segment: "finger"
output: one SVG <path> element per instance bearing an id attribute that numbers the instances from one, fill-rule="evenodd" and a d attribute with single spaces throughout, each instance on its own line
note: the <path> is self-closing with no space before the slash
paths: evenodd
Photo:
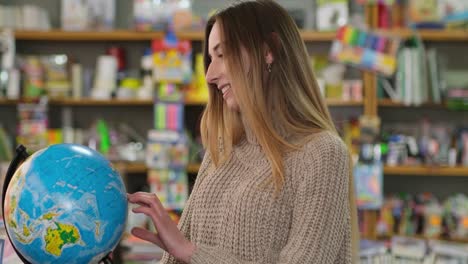
<path id="1" fill-rule="evenodd" d="M 140 206 L 132 208 L 132 212 L 135 213 L 142 213 L 148 216 L 152 217 L 153 213 L 155 210 L 149 207 L 142 205 L 144 206 Z"/>
<path id="2" fill-rule="evenodd" d="M 143 192 L 136 192 L 134 193 L 127 193 L 128 198 L 129 197 L 144 196 L 149 196 L 153 195 L 153 193 Z"/>
<path id="3" fill-rule="evenodd" d="M 156 195 L 157 194 L 149 193 L 138 192 L 129 196 L 128 199 L 131 203 L 133 203 L 145 205 L 159 209 L 164 209 L 159 199 Z"/>
<path id="4" fill-rule="evenodd" d="M 155 194 L 151 193 L 141 192 L 136 192 L 138 193 L 128 194 L 127 196 L 128 200 L 133 201 L 145 201 L 149 200 L 154 199 Z"/>
<path id="5" fill-rule="evenodd" d="M 133 208 L 132 211 L 134 213 L 140 214 L 140 213 L 144 214 L 150 218 L 157 229 L 166 222 L 165 220 L 167 213 L 164 209 L 160 210 L 155 208 L 144 206 L 138 206 L 140 207 Z"/>
<path id="6" fill-rule="evenodd" d="M 145 229 L 138 227 L 133 227 L 131 231 L 132 235 L 136 236 L 137 237 L 146 241 L 148 241 L 155 244 L 164 250 L 168 251 L 164 245 L 158 235 Z"/>
<path id="7" fill-rule="evenodd" d="M 138 193 L 128 194 L 127 193 L 127 198 L 130 202 L 135 203 L 142 203 L 142 201 L 140 200 L 144 199 L 144 197 L 148 196 L 148 194 L 143 192 L 136 192 Z"/>

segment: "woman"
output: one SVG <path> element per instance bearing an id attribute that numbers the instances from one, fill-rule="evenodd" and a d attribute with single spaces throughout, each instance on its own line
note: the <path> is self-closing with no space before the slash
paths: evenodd
<path id="1" fill-rule="evenodd" d="M 207 152 L 203 161 L 191 195 L 179 223 L 179 228 L 175 226 L 154 194 L 138 193 L 128 195 L 129 202 L 141 205 L 133 211 L 150 216 L 157 230 L 156 234 L 140 228 L 133 229 L 132 234 L 155 244 L 167 251 L 161 263 L 352 263 L 355 256 L 357 236 L 356 211 L 353 197 L 350 159 L 346 147 L 337 134 L 326 106 L 321 96 L 309 64 L 309 56 L 294 22 L 284 9 L 273 1 L 261 0 L 238 3 L 219 12 L 208 21 L 205 38 L 205 67 L 210 96 L 201 123 L 202 139 Z"/>

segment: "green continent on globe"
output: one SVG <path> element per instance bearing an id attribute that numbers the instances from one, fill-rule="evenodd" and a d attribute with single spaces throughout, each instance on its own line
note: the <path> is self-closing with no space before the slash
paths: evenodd
<path id="1" fill-rule="evenodd" d="M 51 220 L 59 215 L 58 213 L 53 212 L 49 212 L 45 214 L 42 217 L 42 219 L 47 220 Z"/>
<path id="2" fill-rule="evenodd" d="M 9 222 L 8 223 L 11 227 L 16 228 L 17 226 L 16 222 L 14 218 L 14 214 L 16 210 L 17 206 L 17 203 L 16 196 L 12 196 L 11 201 L 11 206 L 8 217 L 9 218 Z"/>
<path id="3" fill-rule="evenodd" d="M 77 228 L 72 225 L 55 222 L 57 228 L 55 229 L 48 227 L 46 233 L 45 237 L 46 247 L 46 251 L 51 254 L 56 256 L 60 256 L 63 247 L 67 244 L 76 244 L 80 239 L 80 235 Z"/>

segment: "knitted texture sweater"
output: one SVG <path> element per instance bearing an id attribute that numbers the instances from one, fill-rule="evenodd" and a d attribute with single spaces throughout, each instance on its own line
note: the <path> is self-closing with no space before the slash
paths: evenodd
<path id="1" fill-rule="evenodd" d="M 350 211 L 348 199 L 349 159 L 347 148 L 339 137 L 330 132 L 315 133 L 301 149 L 287 154 L 284 159 L 285 179 L 284 186 L 280 192 L 275 195 L 275 188 L 271 180 L 272 176 L 270 165 L 259 145 L 249 140 L 245 139 L 235 146 L 229 159 L 215 169 L 209 155 L 205 155 L 191 195 L 179 223 L 179 228 L 196 247 L 190 263 L 194 264 L 269 263 L 351 263 L 351 226 Z M 166 253 L 160 263 L 166 264 L 181 263 Z"/>

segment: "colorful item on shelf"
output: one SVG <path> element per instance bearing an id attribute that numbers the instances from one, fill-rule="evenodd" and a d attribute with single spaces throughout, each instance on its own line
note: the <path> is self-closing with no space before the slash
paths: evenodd
<path id="1" fill-rule="evenodd" d="M 184 107 L 182 104 L 168 103 L 158 102 L 160 103 L 155 104 L 154 108 L 155 114 L 155 129 L 161 130 L 165 129 L 173 131 L 183 131 L 183 125 Z"/>
<path id="2" fill-rule="evenodd" d="M 152 44 L 153 56 L 153 77 L 156 82 L 165 82 L 181 84 L 189 84 L 192 77 L 192 63 L 191 59 L 192 55 L 191 41 L 178 41 L 173 31 L 169 31 L 164 39 L 153 40 Z"/>
<path id="3" fill-rule="evenodd" d="M 421 122 L 403 123 L 398 122 L 385 124 L 382 128 L 382 135 L 381 139 L 383 143 L 388 145 L 388 153 L 382 158 L 386 165 L 392 166 L 403 165 L 419 165 L 424 164 L 432 166 L 448 166 L 452 167 L 468 165 L 468 127 L 464 126 L 455 126 L 446 122 L 431 122 L 424 118 Z"/>
<path id="4" fill-rule="evenodd" d="M 426 224 L 424 228 L 424 236 L 427 237 L 439 237 L 442 233 L 442 217 L 443 209 L 441 205 L 436 201 L 434 201 L 427 204 L 424 213 L 425 222 Z"/>
<path id="5" fill-rule="evenodd" d="M 393 200 L 389 199 L 385 199 L 381 208 L 380 211 L 377 222 L 376 228 L 376 232 L 377 236 L 382 237 L 388 237 L 392 236 L 394 231 L 393 229 L 394 225 L 393 210 Z"/>
<path id="6" fill-rule="evenodd" d="M 382 206 L 383 198 L 383 165 L 379 162 L 373 162 L 375 163 L 367 164 L 359 163 L 355 165 L 353 173 L 356 191 L 356 195 L 357 205 L 359 209 L 377 209 Z"/>
<path id="7" fill-rule="evenodd" d="M 61 54 L 58 55 L 41 56 L 42 64 L 43 65 L 46 78 L 45 79 L 45 86 L 47 93 L 48 97 L 58 97 L 65 98 L 70 96 L 71 92 L 71 85 L 70 81 L 69 74 L 68 56 Z"/>
<path id="8" fill-rule="evenodd" d="M 26 103 L 18 104 L 17 108 L 18 112 L 18 121 L 17 138 L 17 142 L 24 145 L 27 145 L 31 151 L 35 151 L 45 147 L 48 145 L 48 137 L 47 133 L 48 125 L 48 111 L 47 102 L 42 100 L 38 103 Z"/>
<path id="9" fill-rule="evenodd" d="M 22 71 L 23 75 L 23 97 L 32 98 L 36 98 L 45 94 L 46 93 L 45 80 L 45 73 L 39 56 L 20 56 L 20 67 Z"/>
<path id="10" fill-rule="evenodd" d="M 199 103 L 204 103 L 208 102 L 209 95 L 208 86 L 205 78 L 205 74 L 203 60 L 203 53 L 198 53 L 195 57 L 195 65 L 194 76 L 191 84 L 186 91 L 185 94 L 186 101 L 190 102 Z"/>
<path id="11" fill-rule="evenodd" d="M 439 9 L 447 28 L 468 28 L 468 2 L 461 0 L 439 0 Z"/>
<path id="12" fill-rule="evenodd" d="M 111 143 L 109 129 L 107 124 L 103 119 L 99 119 L 96 124 L 96 130 L 99 140 L 99 144 L 98 148 L 99 152 L 105 155 L 107 155 L 108 154 L 111 147 Z"/>
<path id="13" fill-rule="evenodd" d="M 183 104 L 184 102 L 184 93 L 182 89 L 181 85 L 176 84 L 165 81 L 161 81 L 158 85 L 157 90 L 157 99 L 158 101 L 169 102 L 179 103 Z"/>
<path id="14" fill-rule="evenodd" d="M 156 169 L 185 169 L 188 163 L 188 145 L 187 138 L 184 133 L 166 130 L 150 130 L 148 133 L 148 137 L 146 161 L 148 167 Z"/>
<path id="15" fill-rule="evenodd" d="M 62 129 L 48 129 L 48 133 L 47 131 L 48 137 L 48 144 L 59 144 L 63 143 Z"/>
<path id="16" fill-rule="evenodd" d="M 148 182 L 150 187 L 150 191 L 156 194 L 165 208 L 169 210 L 182 210 L 188 197 L 188 184 L 187 175 L 185 170 L 171 170 L 159 169 L 157 170 L 150 170 L 148 174 Z"/>
<path id="17" fill-rule="evenodd" d="M 157 87 L 157 91 L 156 93 L 157 97 L 154 106 L 154 128 L 158 130 L 162 130 L 183 131 L 184 123 L 184 95 L 182 90 L 179 85 L 171 83 L 165 82 L 161 82 Z"/>
<path id="18" fill-rule="evenodd" d="M 440 21 L 440 15 L 439 9 L 438 0 L 408 0 L 408 16 L 409 20 L 413 23 L 417 23 L 434 22 Z"/>
<path id="19" fill-rule="evenodd" d="M 346 25 L 338 29 L 335 41 L 333 43 L 330 53 L 330 57 L 333 61 L 345 63 L 364 69 L 374 71 L 386 75 L 392 75 L 396 69 L 396 56 L 400 43 L 400 39 L 396 37 L 391 37 L 376 33 L 359 29 L 350 25 Z"/>
<path id="20" fill-rule="evenodd" d="M 411 195 L 403 193 L 398 195 L 390 195 L 386 197 L 380 210 L 376 228 L 376 234 L 378 238 L 387 238 L 394 235 L 409 236 L 417 236 L 432 239 L 448 238 L 449 239 L 468 239 L 468 198 L 463 194 L 457 194 L 450 197 L 442 203 L 431 193 L 424 193 L 417 195 Z M 360 224 L 366 225 L 365 221 Z"/>
<path id="21" fill-rule="evenodd" d="M 447 225 L 445 230 L 446 234 L 451 237 L 458 238 L 468 238 L 468 197 L 463 194 L 459 194 L 453 196 L 446 200 L 443 206 L 444 208 L 444 217 Z"/>

